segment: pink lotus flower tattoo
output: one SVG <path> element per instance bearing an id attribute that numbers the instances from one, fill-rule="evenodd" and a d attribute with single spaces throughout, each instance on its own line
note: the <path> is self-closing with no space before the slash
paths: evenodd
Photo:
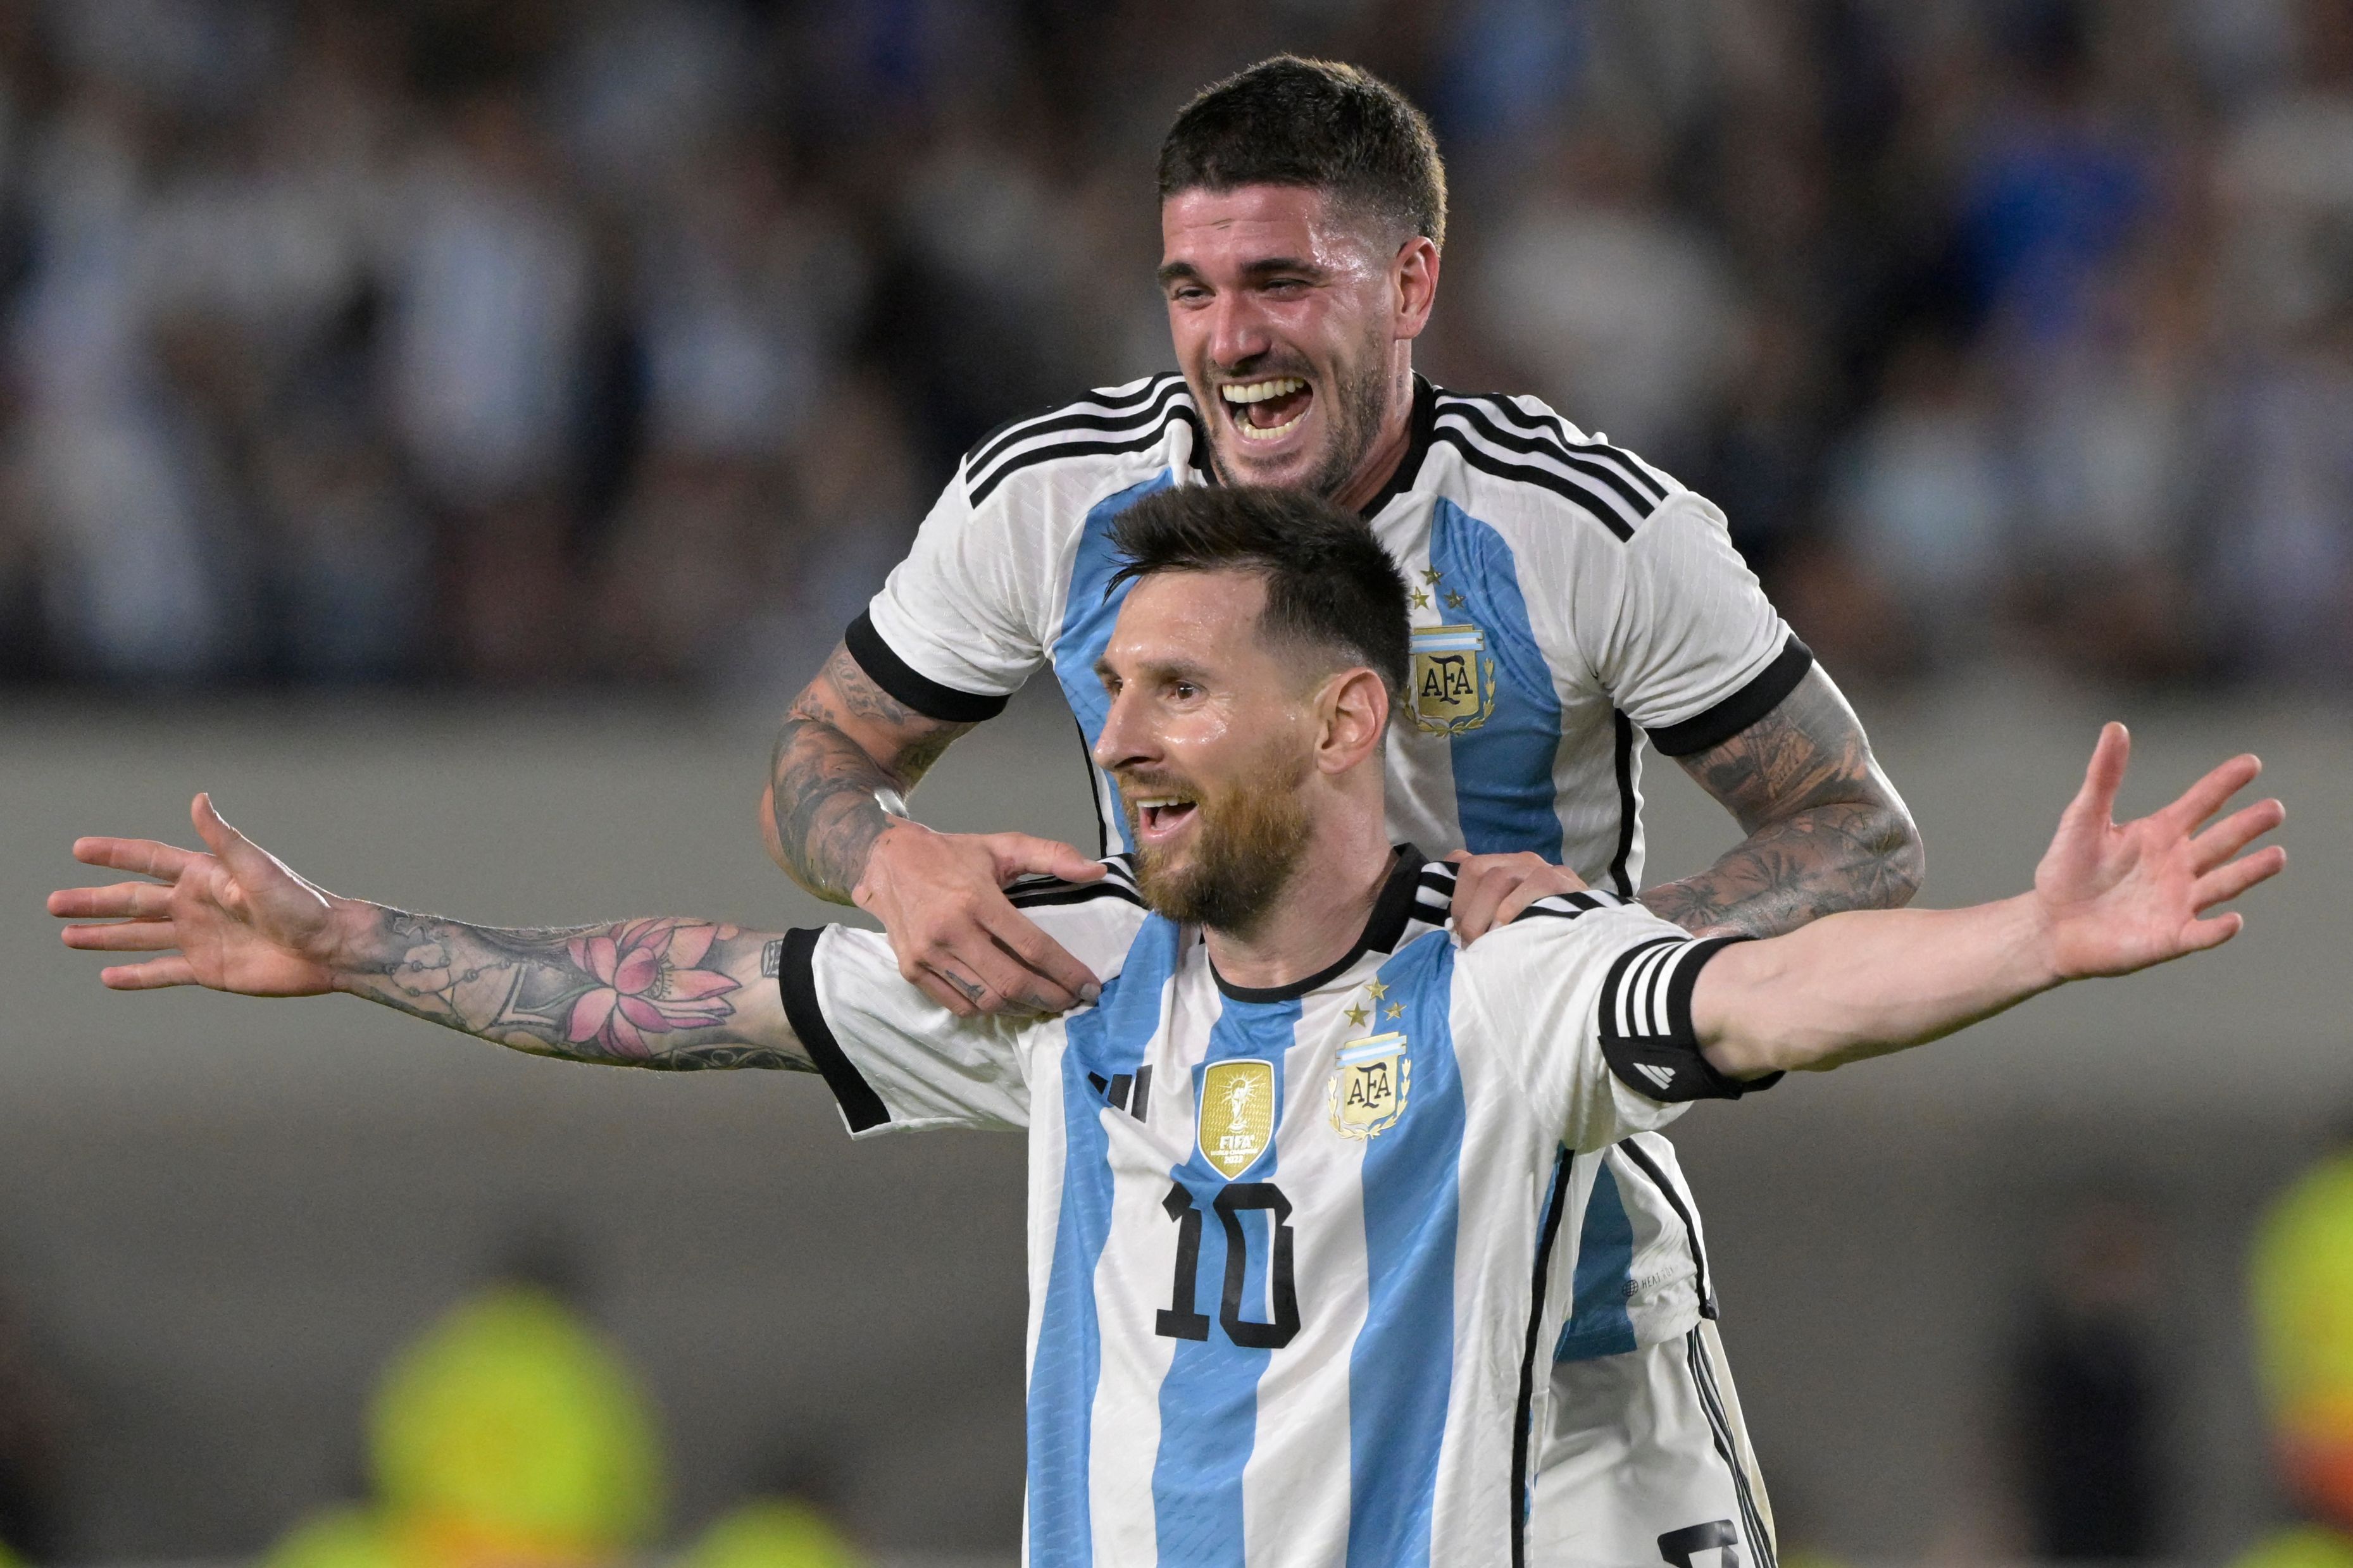
<path id="1" fill-rule="evenodd" d="M 643 1059 L 656 1053 L 644 1037 L 714 1024 L 731 1016 L 733 1006 L 723 999 L 739 984 L 721 971 L 698 967 L 716 934 L 714 926 L 666 918 L 632 921 L 613 933 L 574 937 L 567 945 L 572 961 L 601 983 L 576 998 L 565 1029 L 569 1044 L 598 1043 L 614 1054 Z"/>

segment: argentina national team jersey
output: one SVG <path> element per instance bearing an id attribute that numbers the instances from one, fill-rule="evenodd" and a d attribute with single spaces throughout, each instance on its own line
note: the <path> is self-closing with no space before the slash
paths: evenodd
<path id="1" fill-rule="evenodd" d="M 1670 756 L 1700 752 L 1736 734 L 1792 691 L 1812 662 L 1736 552 L 1718 509 L 1638 457 L 1578 430 L 1535 397 L 1448 394 L 1418 380 L 1410 445 L 1394 479 L 1364 513 L 1407 575 L 1412 595 L 1412 686 L 1388 743 L 1389 833 L 1436 853 L 1531 851 L 1623 898 L 1642 886 L 1640 734 Z M 1155 489 L 1210 480 L 1194 403 L 1182 376 L 1164 374 L 1008 424 L 975 446 L 923 523 L 913 549 L 844 638 L 866 673 L 902 703 L 943 721 L 985 721 L 1040 667 L 1050 667 L 1091 748 L 1108 709 L 1093 669 L 1122 603 L 1109 528 L 1122 510 Z M 1678 1339 L 1715 1306 L 1698 1213 L 1667 1140 L 1644 1134 L 1579 1175 L 1556 1263 L 1579 1307 L 1554 1349 L 1565 1363 Z M 1113 782 L 1093 771 L 1103 853 L 1124 847 L 1124 826 Z"/>
<path id="2" fill-rule="evenodd" d="M 1551 1263 L 1569 1190 L 1595 1152 L 1671 1121 L 1689 1100 L 1745 1091 L 1710 1068 L 1692 1038 L 1689 996 L 1699 971 L 1716 948 L 1603 892 L 1548 900 L 1466 950 L 1442 928 L 1451 872 L 1404 849 L 1356 949 L 1321 974 L 1275 991 L 1230 986 L 1213 971 L 1198 932 L 1145 911 L 1121 861 L 1100 884 L 1029 883 L 1015 901 L 1105 980 L 1099 1003 L 1051 1020 L 957 1019 L 902 980 L 887 944 L 871 933 L 834 927 L 789 938 L 780 980 L 791 1024 L 834 1090 L 854 1134 L 948 1125 L 1029 1131 L 1029 1406 L 1026 1560 L 1033 1565 L 1370 1565 L 1515 1562 L 1526 1515 L 1529 1433 L 1546 1429 L 1548 1351 L 1569 1314 Z"/>

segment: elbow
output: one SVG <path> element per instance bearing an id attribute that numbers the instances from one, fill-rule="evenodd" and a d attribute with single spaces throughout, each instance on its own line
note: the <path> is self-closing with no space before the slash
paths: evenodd
<path id="1" fill-rule="evenodd" d="M 1926 846 L 1915 821 L 1899 799 L 1884 806 L 1886 823 L 1880 858 L 1883 870 L 1884 900 L 1880 907 L 1894 909 L 1906 907 L 1918 893 L 1926 879 Z"/>
<path id="2" fill-rule="evenodd" d="M 776 820 L 775 786 L 772 780 L 763 790 L 758 804 L 758 826 L 764 847 L 770 858 L 789 875 L 794 874 L 795 868 L 784 847 Z"/>

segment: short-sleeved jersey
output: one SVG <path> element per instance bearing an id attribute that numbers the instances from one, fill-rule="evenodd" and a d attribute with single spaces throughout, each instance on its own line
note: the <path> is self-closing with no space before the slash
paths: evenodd
<path id="1" fill-rule="evenodd" d="M 905 983 L 880 937 L 838 927 L 789 939 L 780 976 L 788 1016 L 858 1133 L 941 1125 L 1029 1129 L 1028 1562 L 1033 1564 L 1504 1563 L 1525 1518 L 1528 1435 L 1548 1417 L 1548 1352 L 1569 1315 L 1552 1263 L 1570 1189 L 1597 1152 L 1672 1120 L 1689 1099 L 1742 1093 L 1698 1053 L 1689 1016 L 1693 982 L 1715 948 L 1605 892 L 1547 900 L 1466 950 L 1443 929 L 1448 876 L 1404 849 L 1356 947 L 1322 973 L 1283 989 L 1247 990 L 1217 974 L 1198 931 L 1145 912 L 1121 862 L 1095 885 L 1029 884 L 1015 901 L 1104 978 L 1100 1001 L 1055 1019 L 957 1019 Z"/>
<path id="2" fill-rule="evenodd" d="M 1533 851 L 1623 897 L 1641 885 L 1639 731 L 1671 756 L 1701 752 L 1740 731 L 1791 691 L 1812 663 L 1739 557 L 1716 507 L 1637 457 L 1577 429 L 1535 397 L 1454 395 L 1418 381 L 1410 443 L 1395 477 L 1364 513 L 1409 578 L 1414 626 L 1411 683 L 1387 752 L 1389 833 L 1439 853 Z M 1123 510 L 1155 489 L 1208 480 L 1198 415 L 1183 377 L 1164 374 L 1007 425 L 974 447 L 922 527 L 915 545 L 845 639 L 866 672 L 901 702 L 941 721 L 988 719 L 1032 673 L 1050 663 L 1091 748 L 1108 710 L 1094 670 L 1122 603 L 1109 528 Z M 1584 1237 L 1576 1318 L 1556 1348 L 1565 1360 L 1679 1338 L 1714 1304 L 1697 1211 L 1665 1138 L 1647 1136 L 1579 1173 L 1571 1219 Z M 1115 784 L 1093 773 L 1105 853 L 1125 841 Z"/>

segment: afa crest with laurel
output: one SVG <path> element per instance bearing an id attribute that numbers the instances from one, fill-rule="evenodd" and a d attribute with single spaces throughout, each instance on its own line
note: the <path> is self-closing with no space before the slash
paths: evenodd
<path id="1" fill-rule="evenodd" d="M 1347 1044 L 1339 1053 L 1328 1091 L 1332 1124 L 1345 1138 L 1367 1139 L 1396 1124 L 1408 1104 L 1411 1065 L 1407 1037 L 1401 1031 L 1391 1031 Z"/>
<path id="2" fill-rule="evenodd" d="M 1479 729 L 1492 717 L 1495 692 L 1495 663 L 1487 654 L 1484 632 L 1475 625 L 1464 624 L 1417 628 L 1412 632 L 1410 683 L 1407 710 L 1415 726 L 1427 732 L 1449 735 Z"/>

